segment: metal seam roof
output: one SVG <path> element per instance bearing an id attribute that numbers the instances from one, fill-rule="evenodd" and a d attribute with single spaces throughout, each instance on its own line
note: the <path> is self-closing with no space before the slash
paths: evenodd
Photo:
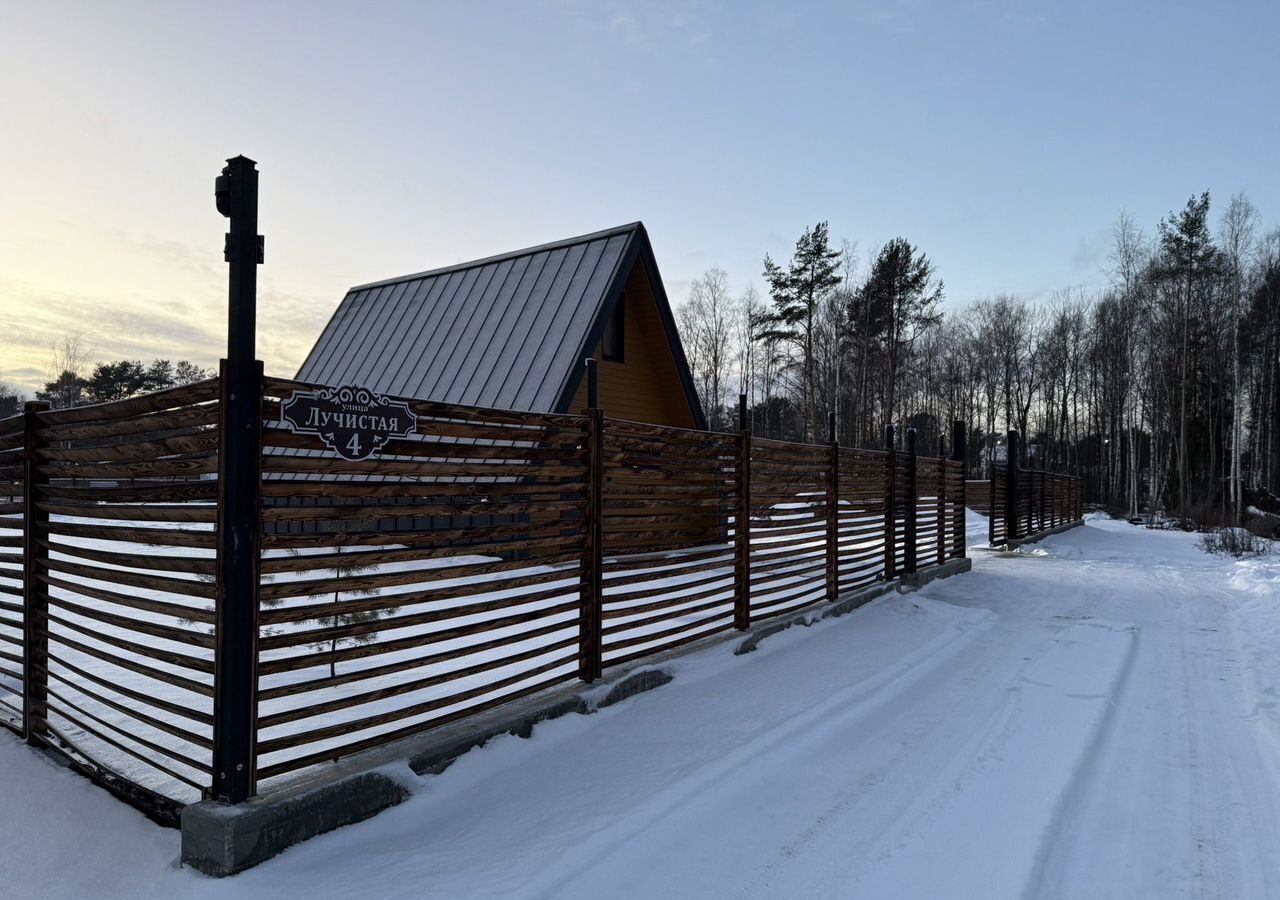
<path id="1" fill-rule="evenodd" d="M 544 412 L 554 412 L 567 377 L 581 363 L 577 356 L 595 331 L 604 305 L 630 273 L 620 271 L 625 261 L 636 258 L 636 242 L 646 240 L 641 223 L 637 223 L 475 261 L 355 287 L 348 292 L 297 375 L 300 380 L 326 384 L 357 383 L 383 393 L 455 403 Z"/>

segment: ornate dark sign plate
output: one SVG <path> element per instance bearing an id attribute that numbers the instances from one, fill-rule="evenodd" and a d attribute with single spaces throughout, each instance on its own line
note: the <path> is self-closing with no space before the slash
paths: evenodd
<path id="1" fill-rule="evenodd" d="M 391 400 L 362 387 L 344 386 L 313 391 L 297 391 L 281 405 L 281 419 L 294 433 L 318 436 L 326 446 L 347 460 L 358 461 L 372 457 L 393 438 L 416 434 L 416 418 L 406 402 Z"/>

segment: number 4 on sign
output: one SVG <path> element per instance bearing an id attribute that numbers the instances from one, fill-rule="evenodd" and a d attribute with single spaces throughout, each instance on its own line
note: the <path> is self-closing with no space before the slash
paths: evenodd
<path id="1" fill-rule="evenodd" d="M 353 458 L 359 459 L 361 456 L 360 434 L 356 434 L 351 437 L 351 439 L 346 446 Z"/>

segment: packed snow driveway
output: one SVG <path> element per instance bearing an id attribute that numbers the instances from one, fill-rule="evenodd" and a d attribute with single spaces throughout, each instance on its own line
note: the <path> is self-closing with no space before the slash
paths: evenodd
<path id="1" fill-rule="evenodd" d="M 740 658 L 725 644 L 683 660 L 672 683 L 591 716 L 571 716 L 540 725 L 531 739 L 503 738 L 463 757 L 442 775 L 422 778 L 414 798 L 366 823 L 316 839 L 240 876 L 217 882 L 176 868 L 177 834 L 155 828 L 99 791 L 27 752 L 16 740 L 0 739 L 1 857 L 26 896 L 235 897 L 855 898 L 1280 897 L 1280 769 L 1280 561 L 1239 563 L 1206 557 L 1189 537 L 1093 519 L 1085 526 L 1010 555 L 975 552 L 975 571 L 907 595 L 889 595 L 849 616 L 783 632 Z"/>

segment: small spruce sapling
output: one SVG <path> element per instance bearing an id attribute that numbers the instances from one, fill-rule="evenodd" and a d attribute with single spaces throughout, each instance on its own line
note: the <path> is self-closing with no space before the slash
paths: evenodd
<path id="1" fill-rule="evenodd" d="M 369 609 L 343 610 L 344 600 L 379 596 L 376 588 L 359 588 L 342 590 L 339 581 L 333 593 L 334 613 L 319 617 L 315 620 L 322 628 L 331 629 L 362 625 L 377 621 L 395 612 L 398 608 L 392 607 Z M 362 575 L 371 571 L 376 567 L 363 562 L 359 553 L 344 552 L 344 545 L 340 538 L 333 563 L 324 570 L 339 579 Z M 328 639 L 312 644 L 313 649 L 334 654 L 341 645 L 358 646 L 372 643 L 378 636 L 376 631 L 371 630 L 349 635 L 334 635 Z M 336 678 L 336 660 L 331 657 L 329 664 L 330 678 Z"/>

